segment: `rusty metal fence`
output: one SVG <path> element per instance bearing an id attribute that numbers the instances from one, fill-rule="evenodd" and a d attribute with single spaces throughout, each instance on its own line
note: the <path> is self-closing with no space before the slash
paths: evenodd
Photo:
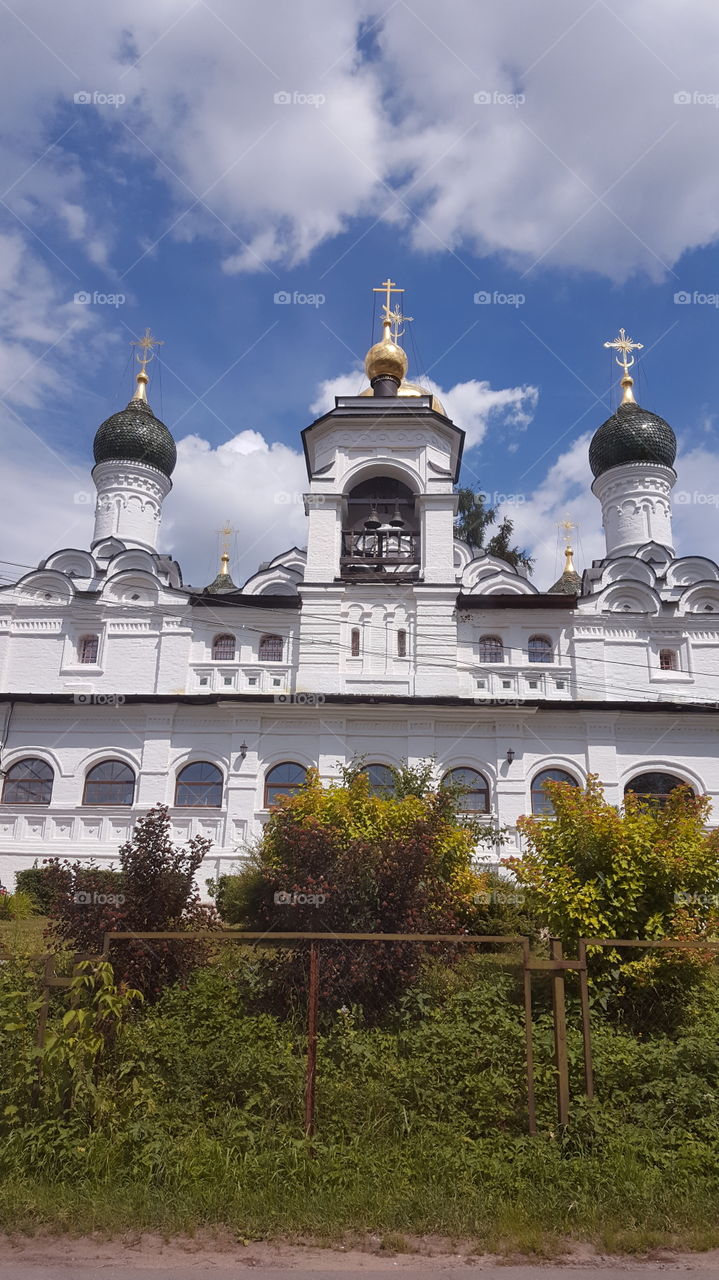
<path id="1" fill-rule="evenodd" d="M 310 1139 L 315 1134 L 319 1035 L 319 1000 L 323 946 L 363 944 L 374 946 L 391 943 L 430 947 L 506 947 L 515 949 L 522 976 L 526 1122 L 529 1135 L 537 1134 L 533 1016 L 533 978 L 542 973 L 550 978 L 553 1056 L 556 1090 L 556 1110 L 558 1125 L 567 1126 L 570 1114 L 570 1079 L 567 1034 L 566 974 L 578 974 L 579 1018 L 583 1050 L 582 1090 L 587 1098 L 594 1098 L 588 958 L 589 947 L 601 950 L 623 949 L 672 950 L 719 953 L 719 942 L 667 940 L 653 941 L 599 938 L 579 939 L 576 958 L 565 958 L 560 939 L 549 939 L 548 956 L 535 953 L 527 937 L 500 935 L 387 934 L 288 932 L 254 932 L 229 929 L 210 936 L 213 945 L 231 943 L 261 947 L 281 946 L 306 949 L 308 959 L 306 993 L 306 1061 L 304 1095 L 304 1132 Z M 41 1049 L 45 1038 L 52 988 L 69 988 L 81 962 L 110 960 L 113 948 L 130 943 L 208 941 L 208 932 L 112 932 L 106 934 L 101 955 L 76 954 L 71 961 L 68 974 L 57 975 L 54 956 L 38 957 L 43 963 L 40 979 L 43 995 L 38 1021 L 36 1043 Z"/>

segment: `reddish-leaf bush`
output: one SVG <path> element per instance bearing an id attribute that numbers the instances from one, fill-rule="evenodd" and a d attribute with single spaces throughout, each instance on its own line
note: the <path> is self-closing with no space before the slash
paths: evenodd
<path id="1" fill-rule="evenodd" d="M 214 910 L 202 904 L 193 879 L 212 843 L 205 838 L 195 837 L 179 848 L 172 844 L 168 807 L 158 805 L 137 822 L 132 837 L 118 852 L 121 871 L 117 874 L 85 864 L 55 861 L 47 864 L 48 899 L 50 904 L 49 936 L 80 952 L 97 953 L 101 949 L 106 931 L 130 932 L 211 930 L 220 924 Z M 167 984 L 185 980 L 193 968 L 205 958 L 208 949 L 201 941 L 138 941 L 115 944 L 110 955 L 118 978 L 141 991 L 146 998 L 155 999 Z"/>

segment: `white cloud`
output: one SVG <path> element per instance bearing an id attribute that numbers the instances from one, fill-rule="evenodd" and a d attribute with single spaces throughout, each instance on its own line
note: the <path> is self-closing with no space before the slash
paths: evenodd
<path id="1" fill-rule="evenodd" d="M 520 432 L 531 422 L 539 397 L 538 388 L 528 385 L 519 387 L 493 389 L 488 381 L 471 380 L 455 384 L 452 388 L 445 390 L 432 379 L 422 379 L 420 385 L 439 398 L 452 421 L 466 433 L 466 448 L 473 448 L 481 443 L 490 424 Z M 359 394 L 367 385 L 367 379 L 359 367 L 349 372 L 324 381 L 320 385 L 316 396 L 309 411 L 317 417 L 333 408 L 335 396 Z"/>
<path id="2" fill-rule="evenodd" d="M 217 574 L 217 531 L 226 519 L 235 531 L 231 569 L 233 580 L 240 585 L 258 569 L 259 564 L 292 546 L 306 544 L 306 521 L 302 497 L 308 486 L 303 454 L 281 443 L 270 443 L 255 430 L 245 430 L 216 448 L 194 434 L 178 442 L 178 462 L 173 477 L 173 491 L 165 503 L 160 543 L 180 561 L 185 580 L 196 586 L 205 586 Z"/>
<path id="3" fill-rule="evenodd" d="M 719 10 L 712 0 L 695 0 L 689 11 L 666 0 L 629 0 L 620 15 L 603 3 L 578 11 L 573 0 L 479 6 L 472 0 L 457 0 L 439 15 L 435 0 L 393 4 L 381 11 L 374 0 L 308 0 L 304 5 L 243 6 L 224 0 L 189 6 L 185 0 L 127 0 L 117 12 L 79 0 L 27 0 L 22 24 L 7 10 L 0 15 L 5 61 L 0 108 L 14 127 L 12 149 L 2 157 L 13 188 L 10 200 L 34 226 L 55 217 L 76 238 L 80 219 L 65 206 L 83 209 L 94 230 L 85 236 L 92 261 L 102 264 L 102 246 L 113 240 L 112 212 L 101 204 L 109 156 L 87 154 L 84 125 L 95 112 L 107 122 L 107 151 L 140 176 L 145 160 L 172 193 L 179 221 L 173 236 L 217 235 L 225 271 L 255 271 L 260 263 L 298 263 L 363 215 L 399 222 L 415 249 L 503 254 L 526 268 L 539 261 L 622 279 L 638 269 L 660 278 L 687 249 L 712 243 L 719 237 L 719 171 L 707 161 L 715 148 L 717 112 L 707 99 L 719 92 L 715 65 Z M 72 103 L 79 89 L 126 96 L 120 108 Z M 362 22 L 374 22 L 375 53 L 362 56 L 357 41 Z M 59 104 L 77 114 L 60 120 L 53 110 Z M 69 126 L 61 146 L 41 154 Z"/>
<path id="4" fill-rule="evenodd" d="M 29 248 L 26 237 L 15 231 L 0 234 L 0 397 L 17 406 L 36 407 L 43 404 L 50 394 L 67 396 L 68 390 L 59 366 L 68 344 L 76 341 L 80 333 L 92 329 L 95 322 L 90 309 L 63 297 L 57 279 Z"/>
<path id="5" fill-rule="evenodd" d="M 514 542 L 528 551 L 535 561 L 531 579 L 540 590 L 547 590 L 560 575 L 563 565 L 564 533 L 559 530 L 560 523 L 568 519 L 578 527 L 572 534 L 576 554 L 575 563 L 579 571 L 591 564 L 592 559 L 601 557 L 606 553 L 599 502 L 590 494 L 592 477 L 588 461 L 589 434 L 584 434 L 550 466 L 545 477 L 534 491 L 507 493 L 505 499 L 499 494 L 499 519 L 508 516 L 514 523 Z"/>

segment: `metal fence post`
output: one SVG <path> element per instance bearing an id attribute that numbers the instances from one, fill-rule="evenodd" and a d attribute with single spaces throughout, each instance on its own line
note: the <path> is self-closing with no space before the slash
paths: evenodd
<path id="1" fill-rule="evenodd" d="M 569 1113 L 569 1082 L 566 1029 L 565 988 L 565 974 L 563 968 L 557 967 L 552 973 L 553 1016 L 555 1060 L 557 1075 L 558 1122 L 561 1128 L 568 1123 Z M 562 942 L 558 939 L 553 937 L 549 943 L 551 960 L 561 962 L 563 958 Z"/>
<path id="2" fill-rule="evenodd" d="M 530 1136 L 536 1136 L 537 1131 L 534 1080 L 533 1045 L 532 1004 L 531 978 L 530 963 L 531 957 L 529 939 L 523 939 L 523 975 L 525 1042 L 527 1093 L 528 1130 Z"/>
<path id="3" fill-rule="evenodd" d="M 585 1092 L 588 1099 L 592 1099 L 594 1095 L 593 1066 L 591 1039 L 591 1031 L 586 942 L 580 938 L 578 945 L 578 957 L 581 966 L 579 971 L 580 987 L 580 999 L 582 1026 Z"/>
<path id="4" fill-rule="evenodd" d="M 313 1137 L 315 1126 L 315 1090 L 316 1078 L 318 1003 L 319 989 L 319 941 L 313 940 L 310 947 L 308 995 L 308 1006 L 307 1059 L 305 1101 L 305 1133 L 308 1138 Z"/>

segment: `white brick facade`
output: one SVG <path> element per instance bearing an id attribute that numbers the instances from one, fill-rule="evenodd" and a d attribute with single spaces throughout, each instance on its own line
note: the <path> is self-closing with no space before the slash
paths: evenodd
<path id="1" fill-rule="evenodd" d="M 440 769 L 476 768 L 489 784 L 491 816 L 513 833 L 518 816 L 531 810 L 531 783 L 544 768 L 561 768 L 579 781 L 596 771 L 617 803 L 631 778 L 650 769 L 670 772 L 719 802 L 719 567 L 703 557 L 674 558 L 670 543 L 670 476 L 654 475 L 664 507 L 650 526 L 653 541 L 631 541 L 631 555 L 608 527 L 609 556 L 586 571 L 580 596 L 544 593 L 502 561 L 474 554 L 452 535 L 462 434 L 424 398 L 339 397 L 336 408 L 303 433 L 309 473 L 307 549 L 284 552 L 237 591 L 219 595 L 186 588 L 176 563 L 152 550 L 163 493 L 149 494 L 144 465 L 104 462 L 95 469 L 100 497 L 121 486 L 133 518 L 153 525 L 100 527 L 92 550 L 61 550 L 0 594 L 0 715 L 3 777 L 25 758 L 39 759 L 53 771 L 50 790 L 39 804 L 7 799 L 0 805 L 0 881 L 9 887 L 17 870 L 51 854 L 111 861 L 137 816 L 159 801 L 170 805 L 178 839 L 200 832 L 214 841 L 203 877 L 235 865 L 264 822 L 267 771 L 285 761 L 317 766 L 327 779 L 356 754 L 384 764 L 435 756 Z M 121 761 L 132 770 L 131 804 L 84 804 L 87 772 L 105 760 Z M 212 805 L 176 805 L 178 773 L 191 761 L 208 762 L 219 771 Z M 630 467 L 615 467 L 594 483 L 609 521 L 621 504 L 622 471 L 628 502 L 648 480 Z M 232 637 L 220 654 L 212 649 L 219 635 Z"/>

